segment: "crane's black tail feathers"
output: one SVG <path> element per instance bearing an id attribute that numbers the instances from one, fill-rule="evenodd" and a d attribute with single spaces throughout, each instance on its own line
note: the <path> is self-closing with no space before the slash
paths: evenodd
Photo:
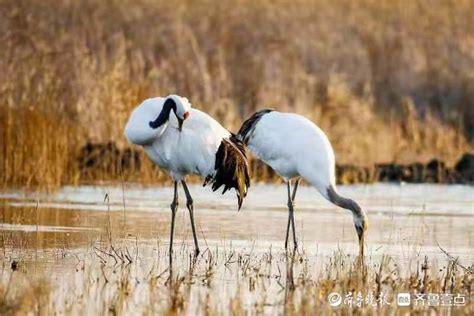
<path id="1" fill-rule="evenodd" d="M 233 187 L 236 191 L 238 200 L 238 209 L 240 210 L 243 200 L 246 197 L 248 188 L 250 184 L 249 168 L 245 150 L 244 143 L 238 139 L 233 133 L 228 139 L 223 139 L 216 154 L 215 169 L 215 173 L 206 177 L 203 187 L 204 186 L 212 182 L 212 190 L 215 191 L 224 185 L 224 187 L 222 194 Z"/>

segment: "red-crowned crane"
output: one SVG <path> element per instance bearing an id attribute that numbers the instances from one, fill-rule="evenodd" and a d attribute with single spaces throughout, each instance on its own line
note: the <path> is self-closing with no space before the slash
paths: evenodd
<path id="1" fill-rule="evenodd" d="M 304 179 L 319 191 L 324 198 L 336 205 L 352 212 L 354 225 L 358 236 L 359 244 L 359 254 L 363 259 L 364 249 L 364 236 L 369 222 L 363 209 L 353 200 L 340 196 L 336 190 L 335 179 L 335 159 L 332 147 L 325 133 L 312 122 L 303 116 L 292 113 L 284 113 L 268 109 L 255 113 L 242 124 L 237 137 L 243 141 L 255 156 L 265 162 L 283 178 L 287 184 L 288 204 L 289 214 L 286 235 L 285 248 L 287 250 L 290 225 L 291 224 L 293 234 L 294 248 L 297 249 L 297 244 L 294 217 L 294 203 L 300 178 Z M 291 182 L 295 178 L 294 190 L 291 193 Z"/>
<path id="2" fill-rule="evenodd" d="M 133 111 L 125 127 L 125 135 L 130 143 L 142 146 L 149 157 L 154 163 L 168 172 L 174 181 L 174 195 L 171 205 L 170 258 L 172 253 L 175 217 L 178 205 L 178 185 L 181 181 L 187 200 L 186 204 L 189 212 L 195 247 L 195 255 L 199 254 L 199 249 L 194 220 L 193 200 L 190 193 L 185 179 L 187 175 L 192 174 L 199 175 L 205 178 L 204 185 L 211 183 L 214 191 L 224 185 L 223 193 L 232 188 L 236 190 L 239 210 L 246 195 L 250 183 L 247 160 L 243 143 L 211 117 L 205 113 L 193 108 L 187 99 L 176 95 L 171 95 L 165 98 L 158 97 L 145 100 Z"/>

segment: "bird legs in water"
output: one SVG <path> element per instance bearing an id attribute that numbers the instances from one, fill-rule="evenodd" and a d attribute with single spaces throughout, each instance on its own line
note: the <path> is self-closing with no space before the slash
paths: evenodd
<path id="1" fill-rule="evenodd" d="M 175 219 L 178 206 L 178 183 L 176 180 L 174 183 L 174 197 L 172 202 L 170 206 L 172 214 L 171 219 L 170 245 L 169 247 L 170 261 L 170 267 L 172 263 L 173 242 L 174 232 Z M 183 186 L 187 200 L 186 204 L 189 211 L 194 241 L 195 247 L 195 257 L 199 254 L 200 250 L 199 249 L 195 226 L 194 220 L 193 209 L 193 200 L 190 193 L 186 183 L 183 179 L 181 182 Z"/>
<path id="2" fill-rule="evenodd" d="M 195 247 L 195 256 L 197 256 L 200 252 L 198 244 L 194 220 L 193 209 L 193 200 L 190 193 L 186 183 L 183 179 L 182 184 L 184 189 L 187 201 L 186 204 L 189 211 L 190 218 Z"/>
<path id="3" fill-rule="evenodd" d="M 170 239 L 169 252 L 169 256 L 170 266 L 172 266 L 172 258 L 173 244 L 174 230 L 175 218 L 178 207 L 178 182 L 174 180 L 174 197 L 172 202 L 170 206 L 171 210 L 171 224 Z"/>
<path id="4" fill-rule="evenodd" d="M 288 242 L 290 226 L 290 222 L 292 223 L 291 224 L 293 235 L 294 249 L 297 249 L 297 243 L 295 226 L 294 219 L 294 203 L 298 186 L 301 179 L 297 179 L 294 186 L 292 195 L 291 192 L 291 186 L 290 181 L 289 179 L 287 183 L 288 203 L 288 210 L 289 210 L 287 227 L 286 234 L 285 245 L 285 249 L 289 248 L 288 247 Z"/>

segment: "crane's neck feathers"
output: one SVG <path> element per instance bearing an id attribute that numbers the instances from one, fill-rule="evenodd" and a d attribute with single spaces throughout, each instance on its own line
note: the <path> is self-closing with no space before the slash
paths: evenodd
<path id="1" fill-rule="evenodd" d="M 248 119 L 243 123 L 239 131 L 237 136 L 240 140 L 244 142 L 245 145 L 248 145 L 249 140 L 252 136 L 257 124 L 264 115 L 268 113 L 274 111 L 271 109 L 265 109 L 259 111 L 255 113 Z"/>
<path id="2" fill-rule="evenodd" d="M 173 110 L 176 116 L 176 103 L 173 98 L 167 98 L 163 105 L 163 107 L 160 113 L 157 118 L 153 121 L 149 121 L 149 126 L 154 129 L 157 129 L 168 121 L 171 110 Z"/>
<path id="3" fill-rule="evenodd" d="M 340 196 L 333 185 L 330 185 L 327 189 L 327 195 L 330 201 L 335 204 L 339 206 L 352 212 L 353 216 L 354 225 L 359 238 L 359 241 L 363 247 L 364 238 L 365 232 L 368 226 L 368 220 L 365 212 L 354 200 Z"/>

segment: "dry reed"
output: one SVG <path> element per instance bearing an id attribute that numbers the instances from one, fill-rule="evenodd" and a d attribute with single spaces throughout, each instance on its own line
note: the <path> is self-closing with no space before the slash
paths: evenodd
<path id="1" fill-rule="evenodd" d="M 472 288 L 474 281 L 471 267 L 463 267 L 454 259 L 434 261 L 411 257 L 409 261 L 415 261 L 415 267 L 407 271 L 402 270 L 407 266 L 386 255 L 376 259 L 371 257 L 366 266 L 361 267 L 356 259 L 341 252 L 337 252 L 322 261 L 302 253 L 294 254 L 268 251 L 255 253 L 251 250 L 208 249 L 195 260 L 190 249 L 184 244 L 174 255 L 173 275 L 167 265 L 167 254 L 163 247 L 157 253 L 144 251 L 148 246 L 141 245 L 140 251 L 131 243 L 127 246 L 137 253 L 138 262 L 120 261 L 120 255 L 103 255 L 91 249 L 66 249 L 64 255 L 48 268 L 41 268 L 42 260 L 51 261 L 45 256 L 34 264 L 28 261 L 28 252 L 23 253 L 25 260 L 14 270 L 3 267 L 3 281 L 0 286 L 0 313 L 5 314 L 32 313 L 105 314 L 110 313 L 119 315 L 133 313 L 179 315 L 189 314 L 226 315 L 237 315 L 275 313 L 288 315 L 366 313 L 370 314 L 415 312 L 422 313 L 440 312 L 467 315 L 473 312 Z M 428 294 L 463 297 L 464 303 L 445 306 L 438 304 L 429 306 L 427 298 L 423 304 L 414 302 L 415 294 Z M 396 304 L 397 293 L 412 293 L 412 304 L 408 307 L 401 307 Z M 335 308 L 329 304 L 328 295 L 337 292 L 344 300 Z M 53 270 L 59 267 L 63 277 Z M 43 280 L 52 278 L 51 283 Z M 34 268 L 35 275 L 30 277 Z"/>
<path id="2" fill-rule="evenodd" d="M 116 1 L 58 1 L 4 0 L 0 2 L 0 69 L 0 181 L 3 186 L 38 186 L 48 188 L 80 181 L 121 179 L 120 169 L 86 177 L 78 170 L 77 153 L 88 142 L 115 142 L 121 149 L 127 146 L 122 133 L 123 126 L 132 108 L 145 97 L 175 93 L 189 97 L 197 108 L 207 111 L 231 130 L 236 131 L 243 119 L 259 108 L 268 107 L 305 114 L 327 131 L 341 163 L 370 164 L 376 162 L 426 160 L 436 156 L 451 163 L 472 146 L 474 114 L 473 94 L 474 34 L 471 13 L 474 9 L 473 1 L 437 1 L 433 3 L 397 1 L 283 1 Z M 150 182 L 165 179 L 147 162 L 143 162 L 138 173 L 123 174 L 126 180 Z"/>

